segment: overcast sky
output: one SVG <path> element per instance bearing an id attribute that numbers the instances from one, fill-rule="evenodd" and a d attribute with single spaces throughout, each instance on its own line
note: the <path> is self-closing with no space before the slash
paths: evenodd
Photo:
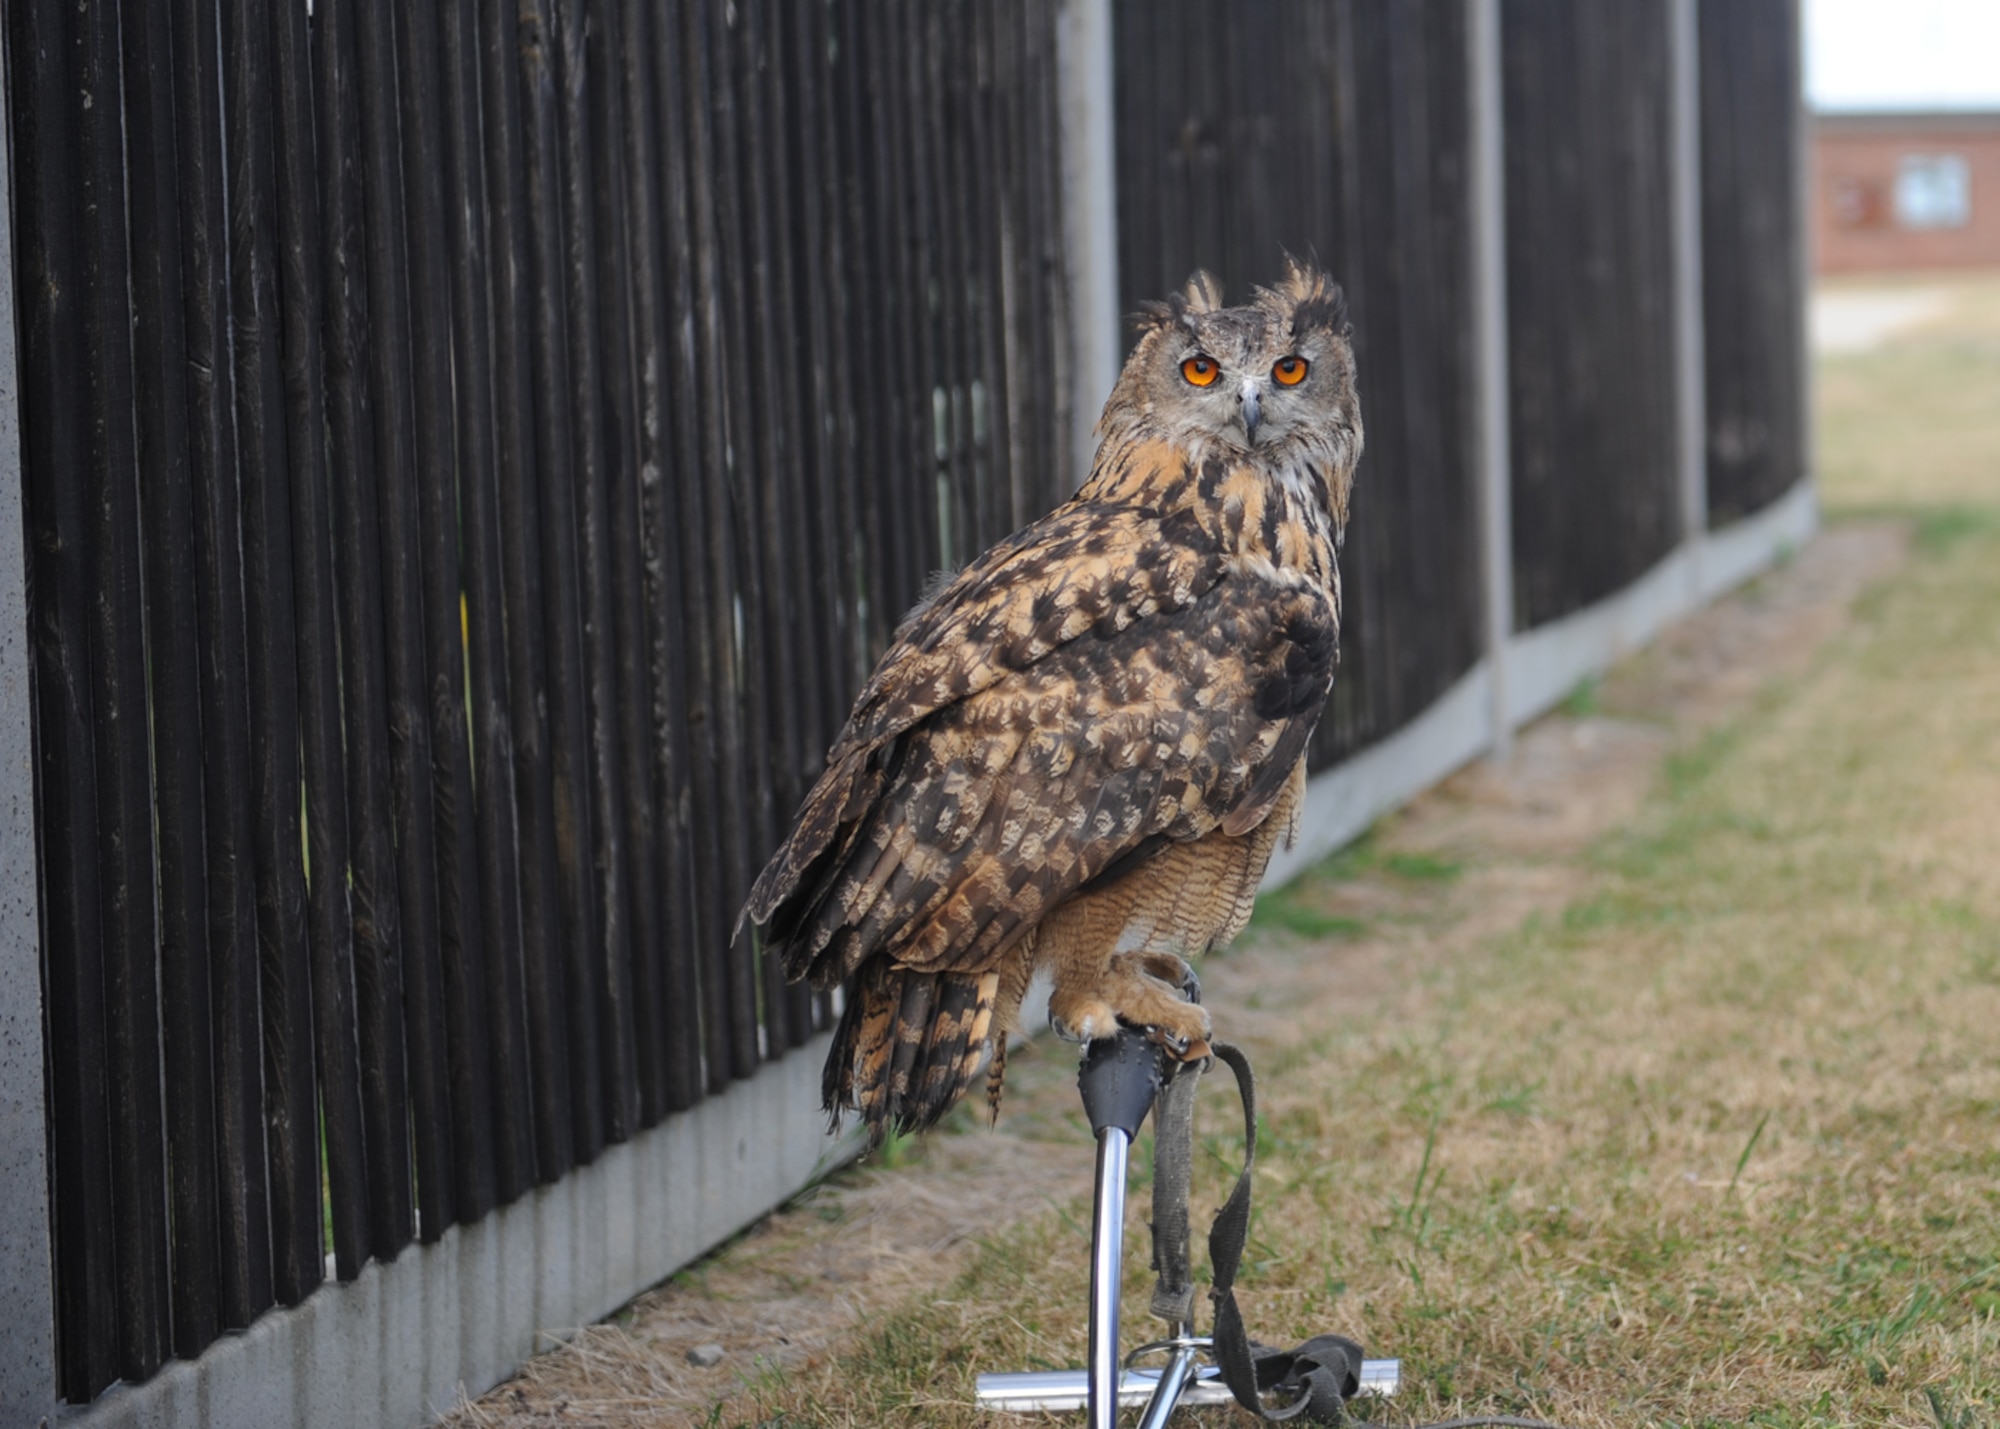
<path id="1" fill-rule="evenodd" d="M 1804 0 L 1807 95 L 1816 109 L 1947 108 L 2000 109 L 2000 0 Z"/>

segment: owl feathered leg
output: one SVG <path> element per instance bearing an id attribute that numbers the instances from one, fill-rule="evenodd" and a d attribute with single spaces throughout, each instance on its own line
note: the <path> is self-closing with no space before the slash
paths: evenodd
<path id="1" fill-rule="evenodd" d="M 994 1031 L 994 1012 L 1000 989 L 1000 974 L 921 973 L 879 957 L 863 967 L 837 1029 L 822 1081 L 823 1105 L 835 1125 L 844 1111 L 857 1110 L 868 1128 L 871 1144 L 879 1144 L 892 1128 L 907 1133 L 930 1128 L 955 1106 L 977 1074 Z"/>

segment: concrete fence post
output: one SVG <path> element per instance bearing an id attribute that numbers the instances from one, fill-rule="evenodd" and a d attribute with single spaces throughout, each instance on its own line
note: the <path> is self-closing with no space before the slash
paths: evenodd
<path id="1" fill-rule="evenodd" d="M 1702 554 L 1707 532 L 1707 453 L 1702 246 L 1701 169 L 1701 93 L 1698 0 L 1667 0 L 1670 150 L 1674 301 L 1673 332 L 1680 501 L 1691 607 L 1700 603 L 1703 589 Z"/>
<path id="2" fill-rule="evenodd" d="M 11 171 L 6 146 L 0 143 L 0 1208 L 0 1369 L 0 1424 L 34 1424 L 55 1407 L 53 1268 L 51 1254 L 31 703 L 30 655 L 13 286 Z M 0 113 L 5 113 L 5 79 L 0 74 Z"/>
<path id="3" fill-rule="evenodd" d="M 1795 334 L 1795 371 L 1801 387 L 1800 470 L 1794 475 L 1810 484 L 1818 470 L 1817 455 L 1816 383 L 1812 380 L 1812 351 L 1810 339 L 1812 276 L 1815 272 L 1813 120 L 1804 88 L 1804 39 L 1801 0 L 1789 0 L 1789 21 L 1800 82 L 1793 106 L 1793 193 L 1795 232 L 1795 280 L 1800 289 Z"/>
<path id="4" fill-rule="evenodd" d="M 1056 21 L 1064 240 L 1075 363 L 1071 438 L 1072 486 L 1087 476 L 1095 450 L 1094 426 L 1121 368 L 1117 256 L 1117 222 L 1113 46 L 1110 0 L 1062 0 Z"/>
<path id="5" fill-rule="evenodd" d="M 1485 653 L 1489 672 L 1491 755 L 1504 759 L 1511 751 L 1513 731 L 1506 660 L 1514 625 L 1511 512 L 1510 392 L 1507 334 L 1504 110 L 1500 0 L 1467 0 L 1469 114 L 1471 127 L 1470 204 L 1474 381 L 1482 548 L 1485 584 Z"/>

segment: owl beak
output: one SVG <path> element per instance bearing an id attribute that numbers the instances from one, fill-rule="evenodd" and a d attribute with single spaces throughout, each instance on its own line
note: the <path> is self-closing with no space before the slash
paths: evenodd
<path id="1" fill-rule="evenodd" d="M 1239 405 L 1246 436 L 1246 444 L 1254 446 L 1261 415 L 1261 393 L 1255 382 L 1245 382 L 1240 390 Z"/>

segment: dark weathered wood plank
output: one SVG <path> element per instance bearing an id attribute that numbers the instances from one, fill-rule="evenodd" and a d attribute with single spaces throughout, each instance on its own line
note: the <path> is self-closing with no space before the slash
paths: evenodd
<path id="1" fill-rule="evenodd" d="M 669 1111 L 691 1104 L 698 1081 L 698 992 L 681 978 L 693 955 L 687 820 L 680 801 L 686 786 L 685 667 L 670 602 L 678 599 L 678 555 L 665 524 L 666 485 L 674 459 L 667 404 L 671 347 L 667 332 L 665 239 L 662 227 L 658 96 L 653 66 L 657 9 L 641 0 L 622 0 L 618 13 L 620 44 L 606 62 L 603 83 L 616 86 L 619 120 L 613 130 L 624 196 L 619 268 L 626 285 L 629 375 L 628 478 L 614 494 L 620 536 L 617 604 L 628 630 L 620 636 L 620 714 L 625 766 L 627 837 L 631 852 L 635 1045 L 641 1126 L 653 1126 Z"/>
<path id="2" fill-rule="evenodd" d="M 235 1026 L 257 1026 L 261 1036 L 264 1145 L 271 1210 L 273 1292 L 283 1303 L 295 1303 L 322 1281 L 319 1154 L 302 859 L 298 696 L 283 381 L 280 369 L 274 159 L 271 138 L 271 30 L 263 8 L 229 3 L 222 9 L 225 147 L 228 155 L 229 279 L 235 408 L 232 416 L 241 464 L 241 536 L 249 731 L 248 743 L 255 873 L 256 972 L 223 989 L 224 1000 L 256 990 L 261 1008 L 238 1005 Z M 226 488 L 209 523 L 212 559 L 226 566 L 234 531 Z M 247 1075 L 240 1088 L 247 1096 L 254 1083 Z"/>
<path id="3" fill-rule="evenodd" d="M 522 103 L 533 361 L 544 623 L 558 944 L 569 1024 L 569 1132 L 575 1161 L 589 1162 L 605 1144 L 601 1075 L 601 1009 L 594 963 L 596 909 L 590 864 L 591 811 L 578 512 L 579 455 L 568 299 L 555 20 L 553 0 L 538 0 L 521 8 L 517 55 Z"/>
<path id="4" fill-rule="evenodd" d="M 720 24 L 710 0 L 688 0 L 683 35 L 682 108 L 688 168 L 695 324 L 696 411 L 701 422 L 698 470 L 702 489 L 694 547 L 701 564 L 707 620 L 702 642 L 708 659 L 701 717 L 713 734 L 714 799 L 710 806 L 717 836 L 702 944 L 710 1053 L 707 1069 L 710 1091 L 720 1090 L 730 1078 L 752 1075 L 759 1064 L 755 968 L 749 959 L 728 946 L 733 909 L 752 858 L 746 809 L 744 731 L 737 698 L 745 660 L 736 645 L 734 606 L 739 594 L 737 542 L 730 514 L 729 466 L 732 447 L 725 244 L 735 236 L 720 212 L 718 173 L 722 167 L 713 114 L 726 80 L 726 55 L 713 32 Z"/>
<path id="5" fill-rule="evenodd" d="M 515 795 L 522 841 L 520 899 L 535 1156 L 533 1180 L 552 1181 L 572 1166 L 570 1025 L 557 911 L 554 801 L 551 789 L 548 684 L 540 484 L 558 479 L 559 469 L 543 474 L 544 445 L 538 445 L 535 317 L 537 270 L 530 259 L 528 177 L 519 52 L 524 39 L 517 7 L 495 0 L 480 9 L 481 68 L 490 217 L 496 411 L 502 428 L 497 448 Z"/>
<path id="6" fill-rule="evenodd" d="M 409 948 L 405 981 L 409 1084 L 421 1240 L 434 1241 L 458 1218 L 454 1165 L 459 1137 L 483 1138 L 488 1130 L 477 1121 L 459 1127 L 450 1098 L 446 966 L 459 967 L 461 979 L 486 976 L 479 926 L 481 907 L 468 707 L 467 619 L 461 540 L 461 491 L 452 360 L 453 338 L 447 190 L 439 181 L 444 168 L 445 122 L 442 111 L 438 4 L 434 0 L 372 8 L 375 23 L 392 23 L 409 302 L 409 351 L 421 578 L 418 590 L 424 660 L 423 708 L 428 724 L 428 768 L 438 910 L 438 938 Z M 372 59 L 364 46 L 364 75 L 381 66 L 387 86 L 387 55 Z"/>
<path id="7" fill-rule="evenodd" d="M 164 1050 L 173 1353 L 186 1358 L 197 1354 L 221 1331 L 217 1177 L 207 890 L 207 849 L 200 712 L 200 662 L 190 462 L 178 157 L 168 10 L 155 6 L 127 12 L 121 34 L 129 149 L 126 167 L 132 263 L 131 300 L 141 318 L 135 329 L 136 462 L 145 546 L 144 627 L 150 675 L 159 930 L 160 1023 Z"/>
<path id="8" fill-rule="evenodd" d="M 355 12 L 350 0 L 333 0 L 318 12 L 312 51 L 323 228 L 324 375 L 329 477 L 334 524 L 350 850 L 347 870 L 355 956 L 364 1113 L 371 1143 L 386 1140 L 391 1127 L 383 1056 L 383 969 L 396 984 L 410 945 L 435 938 L 435 921 L 403 909 L 428 889 L 399 887 L 390 746 L 394 737 L 387 632 L 393 623 L 384 609 L 385 522 L 370 364 L 379 358 L 371 337 L 360 81 L 355 54 Z M 408 1226 L 383 1179 L 394 1163 L 388 1158 L 372 1162 L 369 1192 L 370 1250 L 389 1255 Z M 404 830 L 407 837 L 422 838 L 425 830 Z"/>
<path id="9" fill-rule="evenodd" d="M 130 266 L 118 16 L 100 8 L 76 16 L 74 83 L 86 101 L 81 115 L 82 203 L 89 220 L 80 234 L 83 284 L 85 463 L 71 476 L 85 485 L 84 543 L 92 592 L 87 633 L 95 757 L 107 1031 L 112 1050 L 109 1081 L 120 1371 L 126 1378 L 146 1378 L 171 1353 L 166 1212 L 166 1169 L 161 1085 L 153 822 L 141 576 Z"/>
<path id="10" fill-rule="evenodd" d="M 72 474 L 87 469 L 88 441 L 83 406 L 72 397 L 88 383 L 84 331 L 88 316 L 82 273 L 81 92 L 74 79 L 68 5 L 41 3 L 11 5 L 7 11 L 18 280 L 23 485 L 31 580 L 30 632 L 36 663 L 37 816 L 44 934 L 61 954 L 47 962 L 51 1163 L 57 1194 L 51 1202 L 61 1392 L 72 1401 L 87 1400 L 120 1374 L 109 1107 L 110 1053 L 106 1020 L 94 730 L 88 625 L 91 581 L 85 537 L 85 491 Z"/>
<path id="11" fill-rule="evenodd" d="M 443 967 L 459 1216 L 469 1222 L 517 1194 L 534 1180 L 522 938 L 520 825 L 517 818 L 506 627 L 499 481 L 502 437 L 513 434 L 496 409 L 494 314 L 475 0 L 444 0 L 440 31 L 445 141 L 441 183 L 454 199 L 448 206 L 453 375 L 464 530 L 464 563 L 479 899 L 477 942 L 469 939 Z"/>
<path id="12" fill-rule="evenodd" d="M 205 803 L 206 868 L 216 1102 L 220 1318 L 227 1328 L 245 1327 L 272 1302 L 271 1225 L 264 1131 L 251 787 L 249 706 L 234 386 L 230 357 L 229 234 L 225 211 L 221 100 L 221 38 L 215 0 L 175 0 L 171 29 L 180 183 L 190 464 L 196 492 L 192 535 L 200 645 L 200 724 Z"/>
<path id="13" fill-rule="evenodd" d="M 684 741 L 688 756 L 679 770 L 687 801 L 673 805 L 673 829 L 683 840 L 692 881 L 683 926 L 688 941 L 673 984 L 701 1035 L 682 1065 L 691 1099 L 726 1085 L 729 1075 L 726 973 L 728 926 L 720 892 L 730 830 L 720 796 L 722 704 L 731 651 L 713 644 L 716 633 L 727 628 L 726 595 L 710 589 L 714 559 L 727 561 L 709 545 L 710 462 L 721 459 L 713 413 L 720 394 L 703 356 L 712 347 L 713 317 L 706 253 L 707 209 L 698 182 L 705 153 L 697 57 L 688 46 L 696 17 L 692 5 L 682 4 L 659 16 L 650 53 L 657 89 L 662 178 L 661 205 L 668 327 L 667 398 L 673 461 L 670 497 L 659 502 L 654 524 L 660 549 L 677 552 L 674 617 L 663 636 L 685 654 L 685 686 L 676 726 L 669 732 L 669 751 Z"/>
<path id="14" fill-rule="evenodd" d="M 613 486 L 627 478 L 631 464 L 623 434 L 629 421 L 631 389 L 624 306 L 617 298 L 623 193 L 613 154 L 617 97 L 605 71 L 604 46 L 617 44 L 612 11 L 587 18 L 580 0 L 559 0 L 554 9 L 559 163 L 574 457 L 578 603 L 582 634 L 579 719 L 588 820 L 580 826 L 591 910 L 587 941 L 579 947 L 598 1012 L 598 1113 L 605 1142 L 628 1138 L 637 1122 L 631 927 L 620 682 L 633 676 L 618 643 L 625 619 L 614 607 L 618 533 L 613 528 Z"/>
<path id="15" fill-rule="evenodd" d="M 340 695 L 332 502 L 326 464 L 325 435 L 321 227 L 307 17 L 294 6 L 275 9 L 271 66 L 274 103 L 280 366 L 286 434 L 300 725 L 306 843 L 312 1027 L 336 1272 L 342 1280 L 353 1280 L 378 1242 L 372 1234 L 370 1156 L 363 1106 L 365 1070 L 358 1055 L 354 941 L 347 883 L 351 848 Z M 389 1166 L 406 1163 L 406 1142 L 379 1139 L 372 1152 Z"/>

